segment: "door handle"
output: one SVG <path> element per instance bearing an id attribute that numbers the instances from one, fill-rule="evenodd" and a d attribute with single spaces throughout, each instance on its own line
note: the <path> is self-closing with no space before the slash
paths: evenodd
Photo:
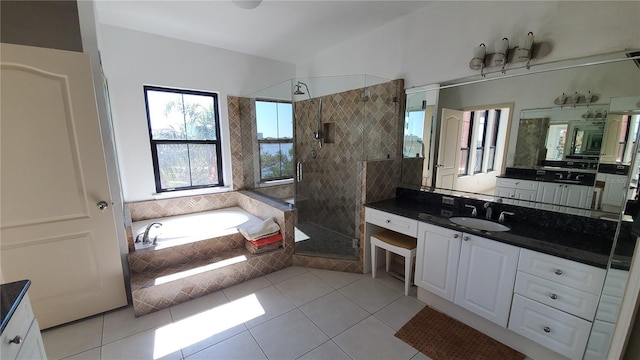
<path id="1" fill-rule="evenodd" d="M 103 201 L 99 201 L 97 204 L 97 207 L 102 211 L 106 210 L 108 207 L 109 206 L 107 202 Z"/>
<path id="2" fill-rule="evenodd" d="M 296 166 L 296 170 L 297 174 L 296 173 L 297 181 L 300 182 L 303 180 L 303 171 L 302 162 L 297 162 Z"/>

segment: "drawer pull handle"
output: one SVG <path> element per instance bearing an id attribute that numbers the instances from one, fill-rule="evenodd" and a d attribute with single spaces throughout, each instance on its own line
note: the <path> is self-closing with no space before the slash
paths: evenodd
<path id="1" fill-rule="evenodd" d="M 550 298 L 554 300 L 558 298 L 557 294 L 553 293 L 551 295 L 550 293 Z"/>
<path id="2" fill-rule="evenodd" d="M 453 238 L 455 239 L 459 238 L 459 234 L 453 234 Z"/>
<path id="3" fill-rule="evenodd" d="M 542 329 L 545 331 L 543 332 L 550 333 L 551 329 L 547 326 L 546 326 Z"/>
<path id="4" fill-rule="evenodd" d="M 385 221 L 387 224 L 391 222 L 392 221 L 388 219 Z"/>
<path id="5" fill-rule="evenodd" d="M 21 344 L 22 340 L 22 337 L 18 335 L 17 334 L 14 338 L 9 341 L 9 343 L 20 344 Z"/>
<path id="6" fill-rule="evenodd" d="M 470 239 L 470 237 L 468 236 L 464 236 L 463 239 L 465 241 L 469 241 Z"/>
<path id="7" fill-rule="evenodd" d="M 555 269 L 554 272 L 557 276 L 558 274 L 558 276 L 563 274 L 563 271 L 559 269 Z"/>

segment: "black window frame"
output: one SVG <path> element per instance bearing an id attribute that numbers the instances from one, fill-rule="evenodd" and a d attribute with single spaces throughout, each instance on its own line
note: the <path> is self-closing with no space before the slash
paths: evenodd
<path id="1" fill-rule="evenodd" d="M 476 152 L 473 175 L 485 172 L 483 171 L 485 160 L 486 140 L 487 132 L 489 125 L 489 110 L 478 110 L 480 111 L 475 111 L 473 116 L 475 119 L 475 113 L 484 113 L 484 120 L 482 132 L 482 135 L 480 139 L 481 144 L 478 147 L 478 138 L 475 139 L 475 148 Z M 480 160 L 478 163 L 478 153 L 480 153 Z"/>
<path id="2" fill-rule="evenodd" d="M 466 176 L 470 176 L 470 168 L 471 150 L 471 146 L 473 139 L 473 131 L 475 123 L 474 119 L 475 115 L 475 111 L 470 111 L 470 116 L 468 133 L 466 146 L 465 148 L 461 142 L 460 148 L 461 154 L 466 152 L 467 156 L 466 157 L 466 161 L 464 169 L 464 173 L 460 173 L 458 169 L 458 177 Z"/>
<path id="3" fill-rule="evenodd" d="M 489 143 L 488 148 L 489 152 L 487 168 L 487 172 L 496 170 L 495 167 L 497 153 L 498 135 L 502 114 L 502 109 L 494 109 L 493 115 L 494 113 L 493 119 L 491 139 L 489 139 Z"/>
<path id="4" fill-rule="evenodd" d="M 147 120 L 147 124 L 151 150 L 155 184 L 157 193 L 208 188 L 220 187 L 224 186 L 222 157 L 220 123 L 220 114 L 218 97 L 217 93 L 193 90 L 143 85 L 143 90 Z M 186 95 L 212 96 L 213 102 L 216 140 L 155 140 L 152 133 L 151 118 L 147 93 L 149 91 L 158 91 Z M 218 183 L 203 185 L 196 185 L 168 188 L 162 188 L 161 184 L 159 163 L 157 146 L 162 144 L 182 144 L 187 145 L 187 150 L 190 145 L 214 145 L 216 150 L 216 163 Z"/>
<path id="5" fill-rule="evenodd" d="M 289 180 L 294 178 L 295 174 L 295 170 L 292 166 L 292 170 L 291 176 L 284 176 L 268 178 L 263 178 L 262 173 L 262 159 L 260 149 L 261 144 L 291 144 L 292 148 L 295 146 L 293 136 L 289 139 L 285 138 L 269 139 L 258 139 L 256 134 L 258 150 L 258 165 L 259 171 L 260 183 L 267 183 L 272 181 Z M 268 99 L 261 99 L 255 99 L 256 103 L 261 102 L 267 102 L 281 104 L 287 104 L 291 105 L 292 111 L 292 131 L 295 132 L 293 117 L 293 102 L 289 101 L 278 100 Z M 257 127 L 258 115 L 256 109 L 256 133 L 257 131 Z M 292 156 L 292 165 L 295 163 L 295 159 Z M 279 162 L 282 164 L 282 161 Z"/>

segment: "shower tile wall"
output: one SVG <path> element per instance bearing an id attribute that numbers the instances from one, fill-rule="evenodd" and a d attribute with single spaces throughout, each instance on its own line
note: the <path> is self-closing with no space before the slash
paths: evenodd
<path id="1" fill-rule="evenodd" d="M 403 79 L 398 79 L 383 84 L 367 87 L 369 93 L 369 97 L 365 104 L 364 142 L 366 159 L 393 159 L 401 157 L 404 119 L 404 109 L 405 105 L 404 96 L 404 83 Z"/>
<path id="2" fill-rule="evenodd" d="M 232 168 L 232 172 L 233 190 L 243 189 L 245 186 L 245 181 L 242 170 L 243 170 L 242 133 L 240 118 L 240 98 L 229 96 L 227 98 L 230 141 Z"/>
<path id="3" fill-rule="evenodd" d="M 334 123 L 333 143 L 325 143 L 321 147 L 313 135 L 318 128 L 318 113 L 319 99 L 296 102 L 294 107 L 296 122 L 296 153 L 298 161 L 303 161 L 303 181 L 296 184 L 298 198 L 303 200 L 297 202 L 299 222 L 309 221 L 351 237 L 358 238 L 360 219 L 359 213 L 361 194 L 358 190 L 361 185 L 358 168 L 358 162 L 366 158 L 371 159 L 397 159 L 401 153 L 401 143 L 403 118 L 402 107 L 403 80 L 395 80 L 383 84 L 367 87 L 369 98 L 363 97 L 363 90 L 359 89 L 343 92 L 322 97 L 322 123 Z M 315 159 L 312 155 L 313 150 L 317 154 Z"/>
<path id="4" fill-rule="evenodd" d="M 257 136 L 255 104 L 255 99 L 247 98 L 239 98 L 239 105 L 240 123 L 242 134 L 242 140 L 241 144 L 242 148 L 242 166 L 241 164 L 245 188 L 255 188 L 255 173 L 257 169 L 255 162 L 258 161 L 257 144 Z"/>
<path id="5" fill-rule="evenodd" d="M 541 165 L 546 156 L 545 145 L 546 133 L 550 120 L 549 118 L 541 118 L 537 119 L 520 119 L 518 130 L 514 161 L 514 166 L 537 166 Z"/>

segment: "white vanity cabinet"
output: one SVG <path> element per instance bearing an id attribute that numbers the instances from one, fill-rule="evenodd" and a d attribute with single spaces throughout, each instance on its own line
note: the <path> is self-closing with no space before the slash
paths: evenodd
<path id="1" fill-rule="evenodd" d="M 454 303 L 503 327 L 507 326 L 520 248 L 474 235 L 463 233 Z"/>
<path id="2" fill-rule="evenodd" d="M 15 359 L 36 360 L 47 359 L 38 323 L 34 316 L 28 296 L 26 293 L 20 303 L 11 317 L 0 337 L 1 344 L 0 349 L 1 354 L 0 358 L 4 360 Z"/>
<path id="3" fill-rule="evenodd" d="M 415 282 L 416 285 L 437 295 L 453 303 L 455 292 L 462 239 L 462 233 L 458 231 L 420 222 L 418 226 L 417 251 L 416 259 Z"/>
<path id="4" fill-rule="evenodd" d="M 537 191 L 536 200 L 538 203 L 535 207 L 540 209 L 556 211 L 560 211 L 571 214 L 586 215 L 586 208 L 590 208 L 593 197 L 593 187 L 584 185 L 567 184 L 544 182 L 540 182 Z M 582 208 L 580 209 L 565 209 L 564 206 Z"/>
<path id="5" fill-rule="evenodd" d="M 529 339 L 572 359 L 582 359 L 598 305 L 599 296 L 603 286 L 606 270 L 577 262 L 525 249 L 521 249 L 513 301 L 508 328 L 513 331 Z"/>
<path id="6" fill-rule="evenodd" d="M 481 237 L 424 223 L 419 224 L 416 266 L 416 285 L 460 306 L 501 326 L 506 327 L 510 308 L 519 251 L 517 247 Z"/>

